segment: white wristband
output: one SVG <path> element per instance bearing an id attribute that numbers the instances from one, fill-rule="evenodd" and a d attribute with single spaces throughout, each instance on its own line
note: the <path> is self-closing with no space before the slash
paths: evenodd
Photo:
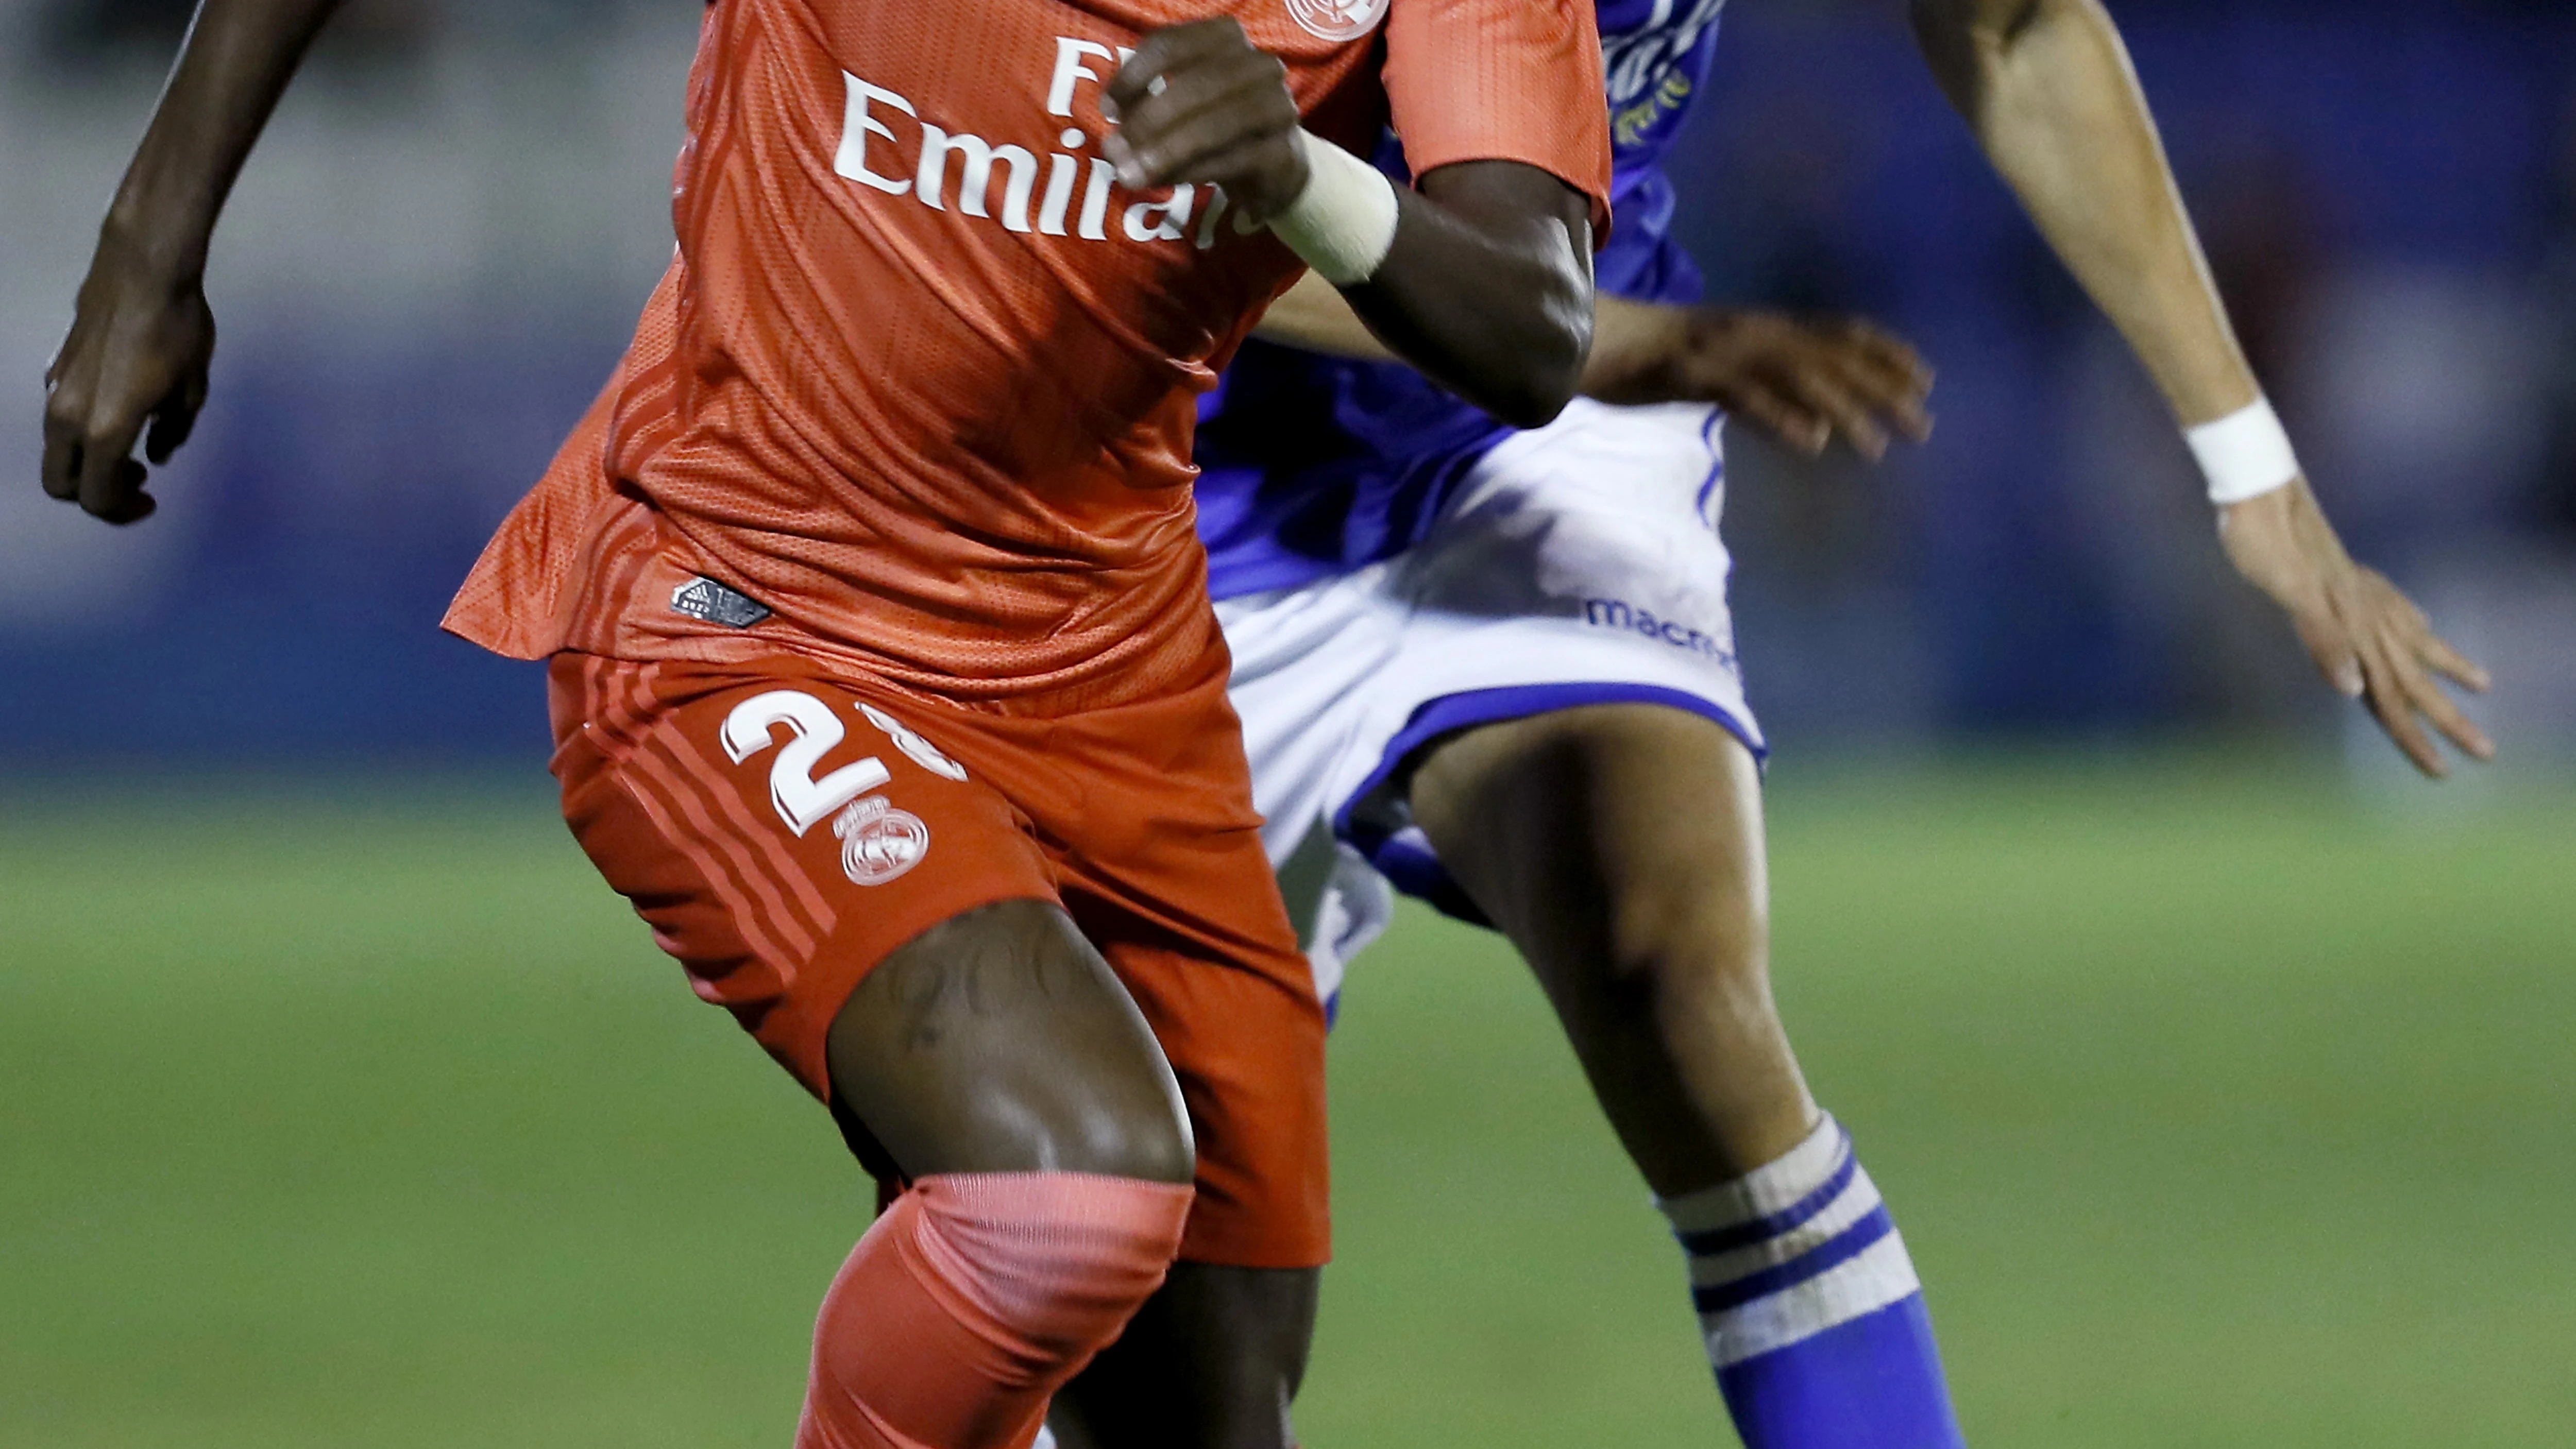
<path id="1" fill-rule="evenodd" d="M 2255 403 L 2227 417 L 2186 430 L 2186 439 L 2206 478 L 2212 503 L 2222 506 L 2246 501 L 2283 488 L 2300 476 L 2301 469 L 2288 436 L 2269 401 L 2259 397 Z"/>
<path id="2" fill-rule="evenodd" d="M 1325 280 L 1340 288 L 1368 281 L 1391 249 L 1398 225 L 1399 205 L 1394 185 L 1383 173 L 1353 154 L 1300 128 L 1294 136 L 1309 166 L 1309 181 L 1295 201 L 1267 223 L 1271 231 Z"/>

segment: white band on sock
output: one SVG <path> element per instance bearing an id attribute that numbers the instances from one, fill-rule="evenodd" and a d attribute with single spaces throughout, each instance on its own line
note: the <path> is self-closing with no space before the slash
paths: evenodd
<path id="1" fill-rule="evenodd" d="M 1900 1235 L 1891 1231 L 1858 1255 L 1822 1274 L 1722 1314 L 1702 1315 L 1703 1339 L 1712 1367 L 1720 1370 L 1796 1345 L 1919 1294 L 1923 1288 Z"/>
<path id="2" fill-rule="evenodd" d="M 1373 166 L 1353 154 L 1300 128 L 1294 136 L 1309 166 L 1309 181 L 1296 200 L 1268 223 L 1270 230 L 1325 280 L 1340 288 L 1368 281 L 1391 249 L 1399 221 L 1399 203 L 1393 183 Z"/>
<path id="3" fill-rule="evenodd" d="M 2301 468 L 2287 434 L 2269 400 L 2259 397 L 2252 405 L 2226 417 L 2186 430 L 2186 438 L 2207 480 L 2212 503 L 2222 506 L 2247 501 L 2283 488 L 2300 476 Z"/>
<path id="4" fill-rule="evenodd" d="M 1797 1344 L 1920 1293 L 1920 1280 L 1869 1176 L 1852 1158 L 1849 1138 L 1829 1115 L 1803 1143 L 1778 1159 L 1735 1181 L 1658 1203 L 1684 1247 L 1710 1362 L 1720 1370 Z"/>
<path id="5" fill-rule="evenodd" d="M 1831 1115 L 1826 1113 L 1808 1137 L 1785 1155 L 1737 1180 L 1679 1197 L 1656 1201 L 1678 1233 L 1704 1233 L 1726 1229 L 1783 1212 L 1825 1184 L 1840 1166 L 1848 1139 Z"/>

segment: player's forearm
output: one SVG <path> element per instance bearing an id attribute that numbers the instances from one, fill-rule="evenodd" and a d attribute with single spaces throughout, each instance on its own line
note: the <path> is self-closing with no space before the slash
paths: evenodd
<path id="1" fill-rule="evenodd" d="M 207 244 L 230 190 L 275 105 L 318 31 L 343 0 L 204 0 L 191 26 L 183 50 L 103 226 L 103 244 L 122 245 L 172 277 L 191 277 L 202 271 Z"/>
<path id="2" fill-rule="evenodd" d="M 1310 271 L 1270 306 L 1254 330 L 1263 341 L 1331 356 L 1374 362 L 1396 360 L 1394 354 L 1371 334 L 1339 290 Z M 1668 350 L 1669 335 L 1686 316 L 1682 309 L 1596 293 L 1592 348 L 1581 374 L 1580 393 L 1589 396 L 1614 389 L 1638 371 L 1659 362 Z"/>
<path id="3" fill-rule="evenodd" d="M 1508 160 L 1471 160 L 1425 168 L 1417 191 L 1400 191 L 1367 161 L 1304 130 L 1282 59 L 1255 48 L 1237 19 L 1220 15 L 1147 33 L 1102 93 L 1103 114 L 1114 126 L 1103 147 L 1130 189 L 1183 184 L 1218 186 L 1244 220 L 1265 226 L 1309 267 L 1337 286 L 1376 339 L 1431 378 L 1507 422 L 1533 427 L 1554 417 L 1572 396 L 1589 346 L 1592 319 L 1588 199 L 1542 167 Z"/>
<path id="4" fill-rule="evenodd" d="M 1457 394 L 1516 427 L 1538 426 L 1553 418 L 1575 394 L 1591 343 L 1594 299 L 1589 263 L 1588 203 L 1544 170 L 1511 162 L 1472 162 L 1440 168 L 1423 178 L 1420 194 L 1406 194 L 1393 246 L 1368 280 L 1342 290 L 1355 312 L 1390 350 Z"/>
<path id="5" fill-rule="evenodd" d="M 1639 389 L 1640 382 L 1671 367 L 1678 336 L 1690 326 L 1688 309 L 1597 293 L 1595 299 L 1593 339 L 1577 388 L 1582 396 L 1622 400 Z M 1265 341 L 1321 354 L 1373 362 L 1395 360 L 1395 355 L 1372 335 L 1341 293 L 1310 271 L 1269 307 L 1254 332 Z"/>
<path id="6" fill-rule="evenodd" d="M 2232 414 L 2255 400 L 2260 392 L 2224 313 L 2124 45 L 2110 16 L 2096 0 L 1912 0 L 1912 16 L 1924 53 L 1941 85 L 1973 128 L 1983 148 L 2056 252 L 2133 347 L 2182 422 L 2195 425 Z"/>
<path id="7" fill-rule="evenodd" d="M 1566 384 L 1566 349 L 1583 345 L 1550 309 L 1580 305 L 1573 297 L 1580 273 L 1564 267 L 1553 283 L 1567 294 L 1549 303 L 1522 292 L 1512 300 L 1529 305 L 1515 318 L 1499 298 L 1534 283 L 1512 280 L 1485 283 L 1494 294 L 1475 297 L 1476 287 L 1445 286 L 1427 298 L 1421 291 L 1375 296 L 1381 318 L 1394 311 L 1399 320 L 1382 325 L 1403 326 L 1401 307 L 1449 304 L 1449 335 L 1438 334 L 1444 318 L 1434 315 L 1415 347 L 1473 357 L 1501 350 L 1489 372 L 1519 371 L 1525 375 L 1478 378 L 1441 375 L 1434 366 L 1416 363 L 1462 395 L 1513 421 L 1508 411 L 1487 405 L 1487 398 L 1517 389 L 1522 397 L 1505 405 L 1522 413 L 1524 422 L 1541 421 L 1559 411 L 1575 389 L 1589 390 L 1593 368 L 1577 364 L 1572 389 Z M 1407 360 L 1378 336 L 1357 309 L 1358 299 L 1377 291 L 1377 282 L 1345 292 L 1310 271 L 1269 307 L 1254 332 L 1264 340 L 1327 355 L 1373 362 Z M 1647 309 L 1601 297 L 1593 355 L 1635 330 L 1626 311 L 1612 315 L 1613 303 L 1636 312 Z M 1433 265 L 1421 271 L 1446 283 L 1452 278 Z M 1472 335 L 1480 327 L 1493 336 Z"/>

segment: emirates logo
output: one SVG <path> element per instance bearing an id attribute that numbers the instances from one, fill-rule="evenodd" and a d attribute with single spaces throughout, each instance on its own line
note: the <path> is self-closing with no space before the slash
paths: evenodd
<path id="1" fill-rule="evenodd" d="M 1320 39 L 1336 43 L 1355 40 L 1371 31 L 1385 15 L 1391 0 L 1284 0 L 1287 10 L 1300 27 Z"/>

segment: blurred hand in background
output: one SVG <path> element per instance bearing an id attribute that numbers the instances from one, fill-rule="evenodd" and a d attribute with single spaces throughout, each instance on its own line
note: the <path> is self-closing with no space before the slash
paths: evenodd
<path id="1" fill-rule="evenodd" d="M 1768 311 L 1650 304 L 1604 295 L 1597 300 L 1595 346 L 1583 380 L 1585 395 L 1613 404 L 1714 403 L 1774 440 L 1809 457 L 1822 454 L 1837 434 L 1857 453 L 1873 462 L 1885 457 L 1892 434 L 1920 444 L 1932 434 L 1932 418 L 1925 406 L 1935 374 L 1910 344 L 1858 317 L 1804 317 Z"/>
<path id="2" fill-rule="evenodd" d="M 2426 720 L 2473 759 L 2492 760 L 2496 747 L 2445 691 L 2436 676 L 2481 693 L 2489 688 L 2489 674 L 2433 632 L 2423 611 L 2381 574 L 2352 560 L 2303 479 L 2286 488 L 2221 509 L 2220 530 L 2227 553 L 2241 575 L 2279 604 L 2330 684 L 2349 697 L 2364 701 L 2394 742 L 2424 774 L 2438 779 L 2449 773 L 2441 753 L 2423 726 Z"/>

